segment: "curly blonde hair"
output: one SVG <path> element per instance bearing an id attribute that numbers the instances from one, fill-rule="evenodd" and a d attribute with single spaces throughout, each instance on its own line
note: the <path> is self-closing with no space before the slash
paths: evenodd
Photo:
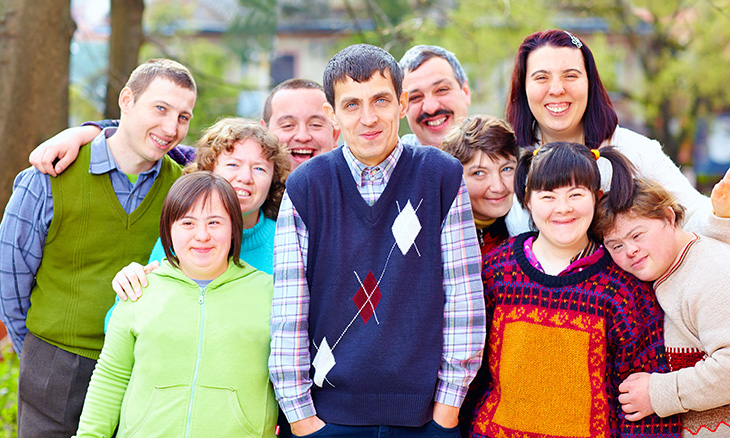
<path id="1" fill-rule="evenodd" d="M 241 118 L 225 118 L 218 121 L 206 130 L 196 144 L 196 160 L 186 167 L 184 173 L 189 173 L 201 170 L 213 171 L 217 163 L 218 157 L 222 152 L 232 152 L 237 142 L 250 139 L 261 145 L 264 157 L 274 165 L 274 171 L 268 195 L 261 208 L 265 217 L 276 220 L 285 188 L 285 182 L 291 167 L 289 156 L 289 149 L 278 140 L 277 136 L 270 132 L 267 128 L 252 120 Z"/>

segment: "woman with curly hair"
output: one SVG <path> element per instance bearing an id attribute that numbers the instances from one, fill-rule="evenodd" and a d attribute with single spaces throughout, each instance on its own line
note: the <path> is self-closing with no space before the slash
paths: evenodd
<path id="1" fill-rule="evenodd" d="M 233 187 L 237 195 L 243 217 L 243 236 L 241 244 L 241 258 L 255 268 L 269 274 L 273 273 L 273 244 L 276 218 L 290 168 L 289 151 L 267 128 L 251 120 L 240 118 L 226 118 L 220 120 L 205 131 L 196 145 L 196 160 L 185 168 L 184 173 L 207 170 L 224 177 Z M 117 274 L 112 282 L 115 291 L 123 301 L 128 297 L 135 301 L 141 294 L 141 286 L 147 285 L 146 274 L 157 267 L 159 262 L 165 257 L 164 247 L 158 238 L 146 268 L 137 263 L 132 263 Z M 107 322 L 111 314 L 111 309 L 107 316 Z"/>

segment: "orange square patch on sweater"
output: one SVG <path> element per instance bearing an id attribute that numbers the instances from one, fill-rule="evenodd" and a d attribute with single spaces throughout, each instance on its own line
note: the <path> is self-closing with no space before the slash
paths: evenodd
<path id="1" fill-rule="evenodd" d="M 494 387 L 484 402 L 487 408 L 481 411 L 476 420 L 476 429 L 489 436 L 505 436 L 592 437 L 603 436 L 608 431 L 607 418 L 608 403 L 605 388 L 605 326 L 602 318 L 564 310 L 557 311 L 529 306 L 500 306 L 495 309 L 488 350 L 490 370 L 494 379 Z"/>

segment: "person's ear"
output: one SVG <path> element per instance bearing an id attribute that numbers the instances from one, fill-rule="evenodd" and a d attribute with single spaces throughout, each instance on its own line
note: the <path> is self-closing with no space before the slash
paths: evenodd
<path id="1" fill-rule="evenodd" d="M 665 211 L 665 218 L 669 224 L 670 226 L 675 227 L 677 226 L 676 219 L 676 213 L 672 207 L 668 206 Z"/>
<path id="2" fill-rule="evenodd" d="M 405 117 L 407 111 L 408 105 L 408 92 L 404 90 L 401 94 L 399 98 L 399 103 L 400 107 L 399 118 L 402 119 Z"/>
<path id="3" fill-rule="evenodd" d="M 466 79 L 462 88 L 463 92 L 465 93 L 467 100 L 467 106 L 469 106 L 471 102 L 471 93 L 470 88 L 467 80 Z"/>
<path id="4" fill-rule="evenodd" d="M 334 109 L 330 103 L 327 102 L 323 104 L 323 109 L 326 116 L 330 121 L 332 123 L 333 127 L 338 128 L 339 126 L 335 113 Z"/>
<path id="5" fill-rule="evenodd" d="M 124 113 L 128 112 L 134 104 L 134 94 L 129 87 L 125 87 L 121 90 L 118 101 L 121 112 Z"/>
<path id="6" fill-rule="evenodd" d="M 264 120 L 262 118 L 260 121 L 260 125 L 264 127 L 268 127 Z"/>

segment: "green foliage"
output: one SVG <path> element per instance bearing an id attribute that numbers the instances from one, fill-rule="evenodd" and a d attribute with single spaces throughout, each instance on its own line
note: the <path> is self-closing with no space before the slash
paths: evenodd
<path id="1" fill-rule="evenodd" d="M 0 346 L 0 438 L 15 438 L 17 434 L 16 426 L 17 404 L 18 374 L 19 361 L 17 356 L 8 342 Z"/>
<path id="2" fill-rule="evenodd" d="M 193 30 L 185 27 L 183 23 L 191 17 L 192 10 L 179 7 L 179 1 L 161 0 L 148 5 L 145 18 L 148 29 L 148 42 L 141 48 L 140 59 L 162 56 L 177 60 L 190 69 L 196 81 L 198 92 L 194 114 L 185 143 L 192 144 L 199 138 L 202 132 L 220 118 L 236 115 L 238 95 L 241 91 L 251 87 L 246 84 L 227 80 L 231 72 L 237 69 L 241 61 L 240 57 L 218 39 L 208 39 L 193 35 Z"/>
<path id="3" fill-rule="evenodd" d="M 243 60 L 251 59 L 254 54 L 262 52 L 270 52 L 273 48 L 273 43 L 277 28 L 277 10 L 276 3 L 269 0 L 238 0 L 245 9 L 244 13 L 235 15 L 229 27 L 226 41 L 230 48 Z"/>

